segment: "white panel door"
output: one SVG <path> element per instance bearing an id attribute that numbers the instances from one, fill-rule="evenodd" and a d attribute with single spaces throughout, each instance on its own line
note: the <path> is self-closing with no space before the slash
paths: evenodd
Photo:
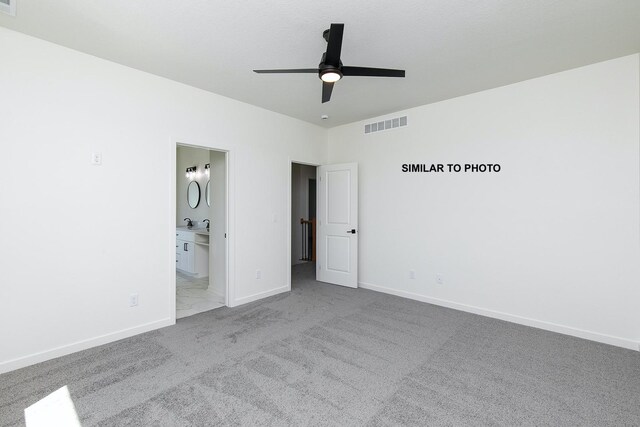
<path id="1" fill-rule="evenodd" d="M 357 288 L 358 254 L 358 168 L 356 163 L 328 165 L 318 167 L 317 178 L 318 191 L 317 210 L 318 221 L 317 228 L 317 249 L 316 280 L 354 288 Z"/>

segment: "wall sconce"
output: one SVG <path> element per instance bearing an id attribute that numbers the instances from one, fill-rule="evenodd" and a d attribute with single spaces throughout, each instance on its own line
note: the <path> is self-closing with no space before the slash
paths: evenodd
<path id="1" fill-rule="evenodd" d="M 206 163 L 208 164 L 205 164 L 205 173 L 208 178 L 210 175 L 210 163 Z"/>
<path id="2" fill-rule="evenodd" d="M 197 171 L 197 167 L 195 166 L 191 167 L 186 168 L 186 170 L 185 177 L 192 180 L 195 179 Z"/>

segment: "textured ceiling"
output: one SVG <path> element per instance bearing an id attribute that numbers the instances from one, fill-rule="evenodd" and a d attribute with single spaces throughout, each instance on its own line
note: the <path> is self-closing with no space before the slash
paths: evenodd
<path id="1" fill-rule="evenodd" d="M 414 0 L 393 1 L 371 0 L 278 1 L 146 0 L 89 1 L 85 0 L 17 0 L 17 17 L 0 14 L 0 25 L 90 54 L 326 127 L 331 127 L 609 59 L 640 51 L 640 0 Z M 321 82 L 314 74 L 258 75 L 251 71 L 257 68 L 315 68 L 327 46 L 321 34 L 332 22 L 345 23 L 342 59 L 345 65 L 406 69 L 406 79 L 347 77 L 336 84 L 331 101 L 321 105 Z M 319 119 L 324 113 L 331 117 L 325 121 Z"/>

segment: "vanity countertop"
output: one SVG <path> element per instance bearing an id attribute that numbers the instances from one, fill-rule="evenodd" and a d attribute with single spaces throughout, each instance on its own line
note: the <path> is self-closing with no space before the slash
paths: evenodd
<path id="1" fill-rule="evenodd" d="M 211 233 L 205 228 L 189 228 L 185 226 L 178 226 L 177 225 L 176 230 L 181 231 L 190 232 L 194 233 L 199 234 L 209 235 Z"/>

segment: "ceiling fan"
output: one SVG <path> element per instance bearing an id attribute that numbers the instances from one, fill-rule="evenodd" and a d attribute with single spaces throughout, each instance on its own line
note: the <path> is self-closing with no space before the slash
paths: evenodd
<path id="1" fill-rule="evenodd" d="M 405 77 L 405 70 L 377 68 L 350 66 L 343 66 L 342 61 L 340 59 L 343 35 L 344 24 L 340 23 L 332 23 L 329 29 L 323 31 L 323 37 L 327 42 L 327 50 L 323 54 L 318 68 L 296 69 L 286 69 L 252 70 L 257 73 L 318 73 L 319 78 L 323 81 L 322 88 L 322 103 L 329 102 L 334 84 L 344 76 L 364 76 L 387 77 Z"/>

